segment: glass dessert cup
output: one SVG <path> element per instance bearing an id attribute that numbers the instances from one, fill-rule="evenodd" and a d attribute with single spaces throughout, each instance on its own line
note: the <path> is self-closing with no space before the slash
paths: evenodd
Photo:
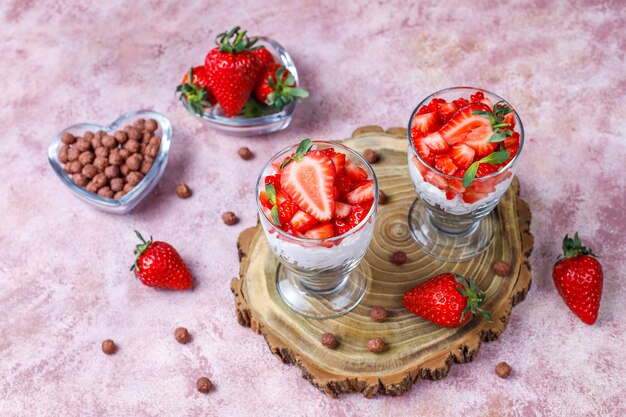
<path id="1" fill-rule="evenodd" d="M 368 178 L 374 181 L 374 200 L 369 211 L 359 224 L 344 234 L 325 239 L 300 238 L 286 232 L 276 226 L 266 214 L 258 197 L 265 186 L 265 177 L 274 174 L 273 164 L 278 164 L 295 152 L 298 145 L 288 147 L 275 154 L 264 166 L 257 180 L 256 192 L 257 206 L 261 224 L 269 245 L 279 262 L 276 272 L 276 284 L 278 292 L 286 305 L 303 316 L 315 319 L 325 319 L 337 317 L 347 313 L 357 306 L 364 296 L 369 285 L 369 275 L 365 265 L 359 265 L 373 236 L 378 200 L 378 183 L 373 169 L 358 153 L 342 145 L 330 142 L 313 141 L 314 149 L 321 150 L 331 148 L 346 154 L 346 158 L 367 172 Z"/>
<path id="2" fill-rule="evenodd" d="M 425 253 L 439 260 L 456 262 L 470 259 L 479 255 L 487 249 L 494 239 L 498 218 L 494 210 L 507 190 L 513 178 L 524 143 L 524 131 L 521 119 L 514 110 L 515 131 L 519 133 L 519 147 L 517 152 L 507 164 L 491 174 L 474 179 L 468 188 L 463 187 L 463 178 L 445 174 L 428 164 L 416 150 L 411 130 L 413 119 L 419 110 L 434 98 L 441 98 L 449 101 L 462 97 L 468 98 L 470 94 L 480 91 L 494 104 L 503 101 L 513 109 L 507 102 L 497 95 L 479 88 L 463 87 L 453 87 L 436 92 L 425 98 L 414 110 L 410 119 L 408 137 L 409 141 L 408 156 L 409 172 L 418 197 L 411 206 L 408 217 L 409 229 L 413 238 Z"/>

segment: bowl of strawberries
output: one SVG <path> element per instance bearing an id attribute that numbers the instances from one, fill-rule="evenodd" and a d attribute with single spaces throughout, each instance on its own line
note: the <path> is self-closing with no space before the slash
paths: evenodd
<path id="1" fill-rule="evenodd" d="M 297 70 L 290 55 L 277 41 L 264 37 L 249 37 L 246 32 L 237 27 L 220 34 L 215 38 L 217 46 L 207 53 L 204 64 L 191 67 L 176 90 L 183 105 L 192 115 L 206 120 L 216 129 L 229 134 L 248 136 L 272 133 L 286 128 L 290 124 L 297 102 L 309 96 L 308 92 L 299 87 L 299 80 Z"/>

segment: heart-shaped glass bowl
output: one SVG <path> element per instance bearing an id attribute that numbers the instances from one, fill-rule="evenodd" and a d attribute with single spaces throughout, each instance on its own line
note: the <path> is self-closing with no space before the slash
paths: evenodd
<path id="1" fill-rule="evenodd" d="M 250 136 L 266 134 L 279 131 L 288 127 L 291 121 L 297 103 L 293 102 L 278 112 L 255 118 L 234 117 L 230 118 L 225 116 L 223 111 L 218 104 L 206 109 L 202 117 L 196 115 L 192 112 L 195 116 L 205 120 L 215 129 L 227 134 L 243 136 Z M 265 37 L 260 37 L 257 45 L 265 46 L 272 54 L 277 62 L 285 66 L 295 79 L 298 86 L 299 80 L 297 70 L 290 55 L 280 44 L 273 40 Z M 189 110 L 188 104 L 185 99 L 181 99 L 183 106 Z"/>
<path id="2" fill-rule="evenodd" d="M 78 198 L 96 208 L 110 213 L 123 214 L 127 213 L 140 203 L 153 189 L 160 179 L 166 167 L 171 143 L 172 129 L 170 121 L 163 115 L 153 111 L 145 110 L 139 110 L 122 115 L 110 125 L 106 126 L 90 123 L 82 123 L 68 127 L 57 134 L 48 148 L 48 159 L 54 171 L 61 180 L 69 189 Z M 107 132 L 113 132 L 142 118 L 147 119 L 151 118 L 157 121 L 159 126 L 154 134 L 161 135 L 161 142 L 159 150 L 152 167 L 141 181 L 129 192 L 119 200 L 103 197 L 90 192 L 74 183 L 69 175 L 63 169 L 63 165 L 58 158 L 58 153 L 63 144 L 61 140 L 62 133 L 68 132 L 78 137 L 87 131 L 96 132 L 100 130 Z"/>

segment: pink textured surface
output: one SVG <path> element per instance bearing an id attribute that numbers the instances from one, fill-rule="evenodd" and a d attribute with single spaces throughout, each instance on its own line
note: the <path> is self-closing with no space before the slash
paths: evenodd
<path id="1" fill-rule="evenodd" d="M 484 416 L 617 416 L 626 414 L 624 350 L 624 269 L 626 183 L 623 165 L 626 160 L 624 51 L 626 9 L 622 1 L 446 2 L 363 2 L 359 5 L 334 2 L 299 1 L 283 5 L 254 2 L 96 2 L 6 0 L 0 6 L 0 68 L 3 133 L 0 148 L 0 416 L 62 415 L 67 416 L 244 416 L 461 415 Z M 499 93 L 516 106 L 525 124 L 528 140 L 519 171 L 523 195 L 533 211 L 532 231 L 536 238 L 532 259 L 534 282 L 526 301 L 514 309 L 508 328 L 499 341 L 483 345 L 475 362 L 454 366 L 446 380 L 419 383 L 402 398 L 366 399 L 357 394 L 331 400 L 301 378 L 298 368 L 281 364 L 269 352 L 262 338 L 236 323 L 229 281 L 239 273 L 235 243 L 240 231 L 256 223 L 252 184 L 263 162 L 276 150 L 307 136 L 341 140 L 361 125 L 403 126 L 415 104 L 432 91 L 455 85 L 478 85 Z M 293 125 L 286 132 L 266 137 L 245 139 L 222 136 L 188 115 L 175 99 L 173 89 L 191 64 L 201 63 L 216 33 L 235 24 L 275 38 L 290 50 L 312 97 L 298 107 Z M 97 212 L 72 197 L 49 168 L 45 149 L 57 130 L 80 121 L 111 122 L 122 112 L 148 107 L 169 115 L 175 130 L 169 166 L 158 188 L 128 217 Z M 585 326 L 568 311 L 553 289 L 550 273 L 563 234 L 577 231 L 603 258 L 606 286 L 596 326 Z M 160 292 L 143 287 L 129 274 L 135 228 L 177 246 L 198 280 L 194 292 Z M 216 383 L 216 391 L 207 396 L 195 392 L 195 380 L 205 374 Z M 185 346 L 175 343 L 172 330 L 181 324 L 191 330 L 194 342 Z M 499 380 L 492 370 L 503 359 L 515 369 L 510 380 Z M 186 181 L 196 194 L 187 201 L 173 195 L 176 183 Z M 242 220 L 235 228 L 222 225 L 220 212 L 233 209 Z M 121 349 L 112 357 L 100 353 L 101 340 L 114 338 Z M 244 144 L 252 148 L 257 157 L 245 163 L 235 153 Z"/>

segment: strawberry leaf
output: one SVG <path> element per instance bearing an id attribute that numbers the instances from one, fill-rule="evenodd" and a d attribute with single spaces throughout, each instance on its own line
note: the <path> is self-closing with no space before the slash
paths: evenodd
<path id="1" fill-rule="evenodd" d="M 297 163 L 298 162 L 307 154 L 308 154 L 311 149 L 313 145 L 311 139 L 307 138 L 300 142 L 297 148 L 296 153 L 294 159 Z"/>
<path id="2" fill-rule="evenodd" d="M 477 161 L 472 164 L 466 171 L 466 172 L 463 177 L 463 187 L 467 188 L 475 178 L 478 169 L 480 164 L 481 163 Z"/>
<path id="3" fill-rule="evenodd" d="M 276 205 L 274 205 L 271 210 L 271 215 L 274 222 L 277 226 L 281 226 L 281 224 L 279 216 L 278 209 Z"/>
<path id="4" fill-rule="evenodd" d="M 273 184 L 266 184 L 265 189 L 266 192 L 268 197 L 268 201 L 273 205 L 276 205 L 276 192 L 275 188 Z"/>
<path id="5" fill-rule="evenodd" d="M 498 164 L 503 162 L 507 160 L 510 156 L 510 153 L 506 151 L 497 151 L 492 153 L 478 161 L 480 163 Z"/>

